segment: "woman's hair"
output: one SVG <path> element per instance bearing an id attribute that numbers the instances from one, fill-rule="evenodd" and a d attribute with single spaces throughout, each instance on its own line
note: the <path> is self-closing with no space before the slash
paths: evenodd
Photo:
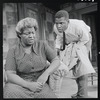
<path id="1" fill-rule="evenodd" d="M 18 37 L 20 38 L 19 34 L 20 35 L 24 33 L 23 32 L 26 28 L 30 28 L 34 27 L 35 31 L 39 30 L 38 29 L 38 25 L 36 19 L 28 17 L 26 18 L 25 18 L 19 21 L 16 27 L 16 32 Z"/>
<path id="2" fill-rule="evenodd" d="M 67 21 L 69 19 L 69 15 L 67 11 L 65 10 L 61 10 L 59 11 L 55 14 L 55 18 L 58 18 L 65 17 Z"/>

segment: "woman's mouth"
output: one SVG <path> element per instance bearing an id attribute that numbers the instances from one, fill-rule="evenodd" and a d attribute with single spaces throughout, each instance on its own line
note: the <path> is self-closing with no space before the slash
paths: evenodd
<path id="1" fill-rule="evenodd" d="M 29 42 L 33 42 L 34 40 L 35 39 L 30 39 Z"/>

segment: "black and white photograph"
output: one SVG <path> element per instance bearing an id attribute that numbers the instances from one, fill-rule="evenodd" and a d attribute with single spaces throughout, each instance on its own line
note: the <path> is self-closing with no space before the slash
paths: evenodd
<path id="1" fill-rule="evenodd" d="M 2 3 L 2 7 L 3 16 L 2 14 L 3 23 L 2 21 L 3 33 L 2 31 L 3 37 L 3 66 L 3 99 L 9 99 L 18 98 L 22 99 L 31 98 L 31 99 L 38 98 L 42 98 L 40 99 L 47 98 L 57 98 L 55 99 L 64 98 L 68 99 L 81 98 L 98 98 L 98 66 L 99 68 L 98 61 L 98 42 L 97 38 L 98 30 L 98 21 L 99 16 L 98 11 L 98 3 L 94 0 L 87 0 L 88 2 L 84 2 L 85 0 L 80 0 L 80 2 L 67 2 L 67 0 L 59 0 L 59 2 L 30 2 L 6 2 Z"/>

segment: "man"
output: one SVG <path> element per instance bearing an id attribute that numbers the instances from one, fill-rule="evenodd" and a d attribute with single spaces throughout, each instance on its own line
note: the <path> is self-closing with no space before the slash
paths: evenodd
<path id="1" fill-rule="evenodd" d="M 68 68 L 69 66 L 70 71 L 74 72 L 73 73 L 72 75 L 76 78 L 76 80 L 78 87 L 78 91 L 74 96 L 73 94 L 72 98 L 87 98 L 87 78 L 88 78 L 87 74 L 89 73 L 93 73 L 95 72 L 89 60 L 88 55 L 91 48 L 92 38 L 90 32 L 90 27 L 87 25 L 86 25 L 84 21 L 75 19 L 69 19 L 69 15 L 67 11 L 63 10 L 59 10 L 55 15 L 55 17 L 54 32 L 57 34 L 56 39 L 56 47 L 58 52 L 60 52 L 60 59 L 65 63 Z"/>

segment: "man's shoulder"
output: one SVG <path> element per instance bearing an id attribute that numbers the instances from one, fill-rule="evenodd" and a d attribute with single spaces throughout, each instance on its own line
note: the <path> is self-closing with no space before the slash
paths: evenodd
<path id="1" fill-rule="evenodd" d="M 75 19 L 69 19 L 69 20 L 71 24 L 75 24 L 84 23 L 84 21 L 83 20 Z"/>
<path id="2" fill-rule="evenodd" d="M 70 20 L 70 25 L 72 28 L 79 29 L 85 27 L 86 27 L 86 25 L 84 21 L 83 20 L 75 19 L 70 19 L 69 22 Z"/>

